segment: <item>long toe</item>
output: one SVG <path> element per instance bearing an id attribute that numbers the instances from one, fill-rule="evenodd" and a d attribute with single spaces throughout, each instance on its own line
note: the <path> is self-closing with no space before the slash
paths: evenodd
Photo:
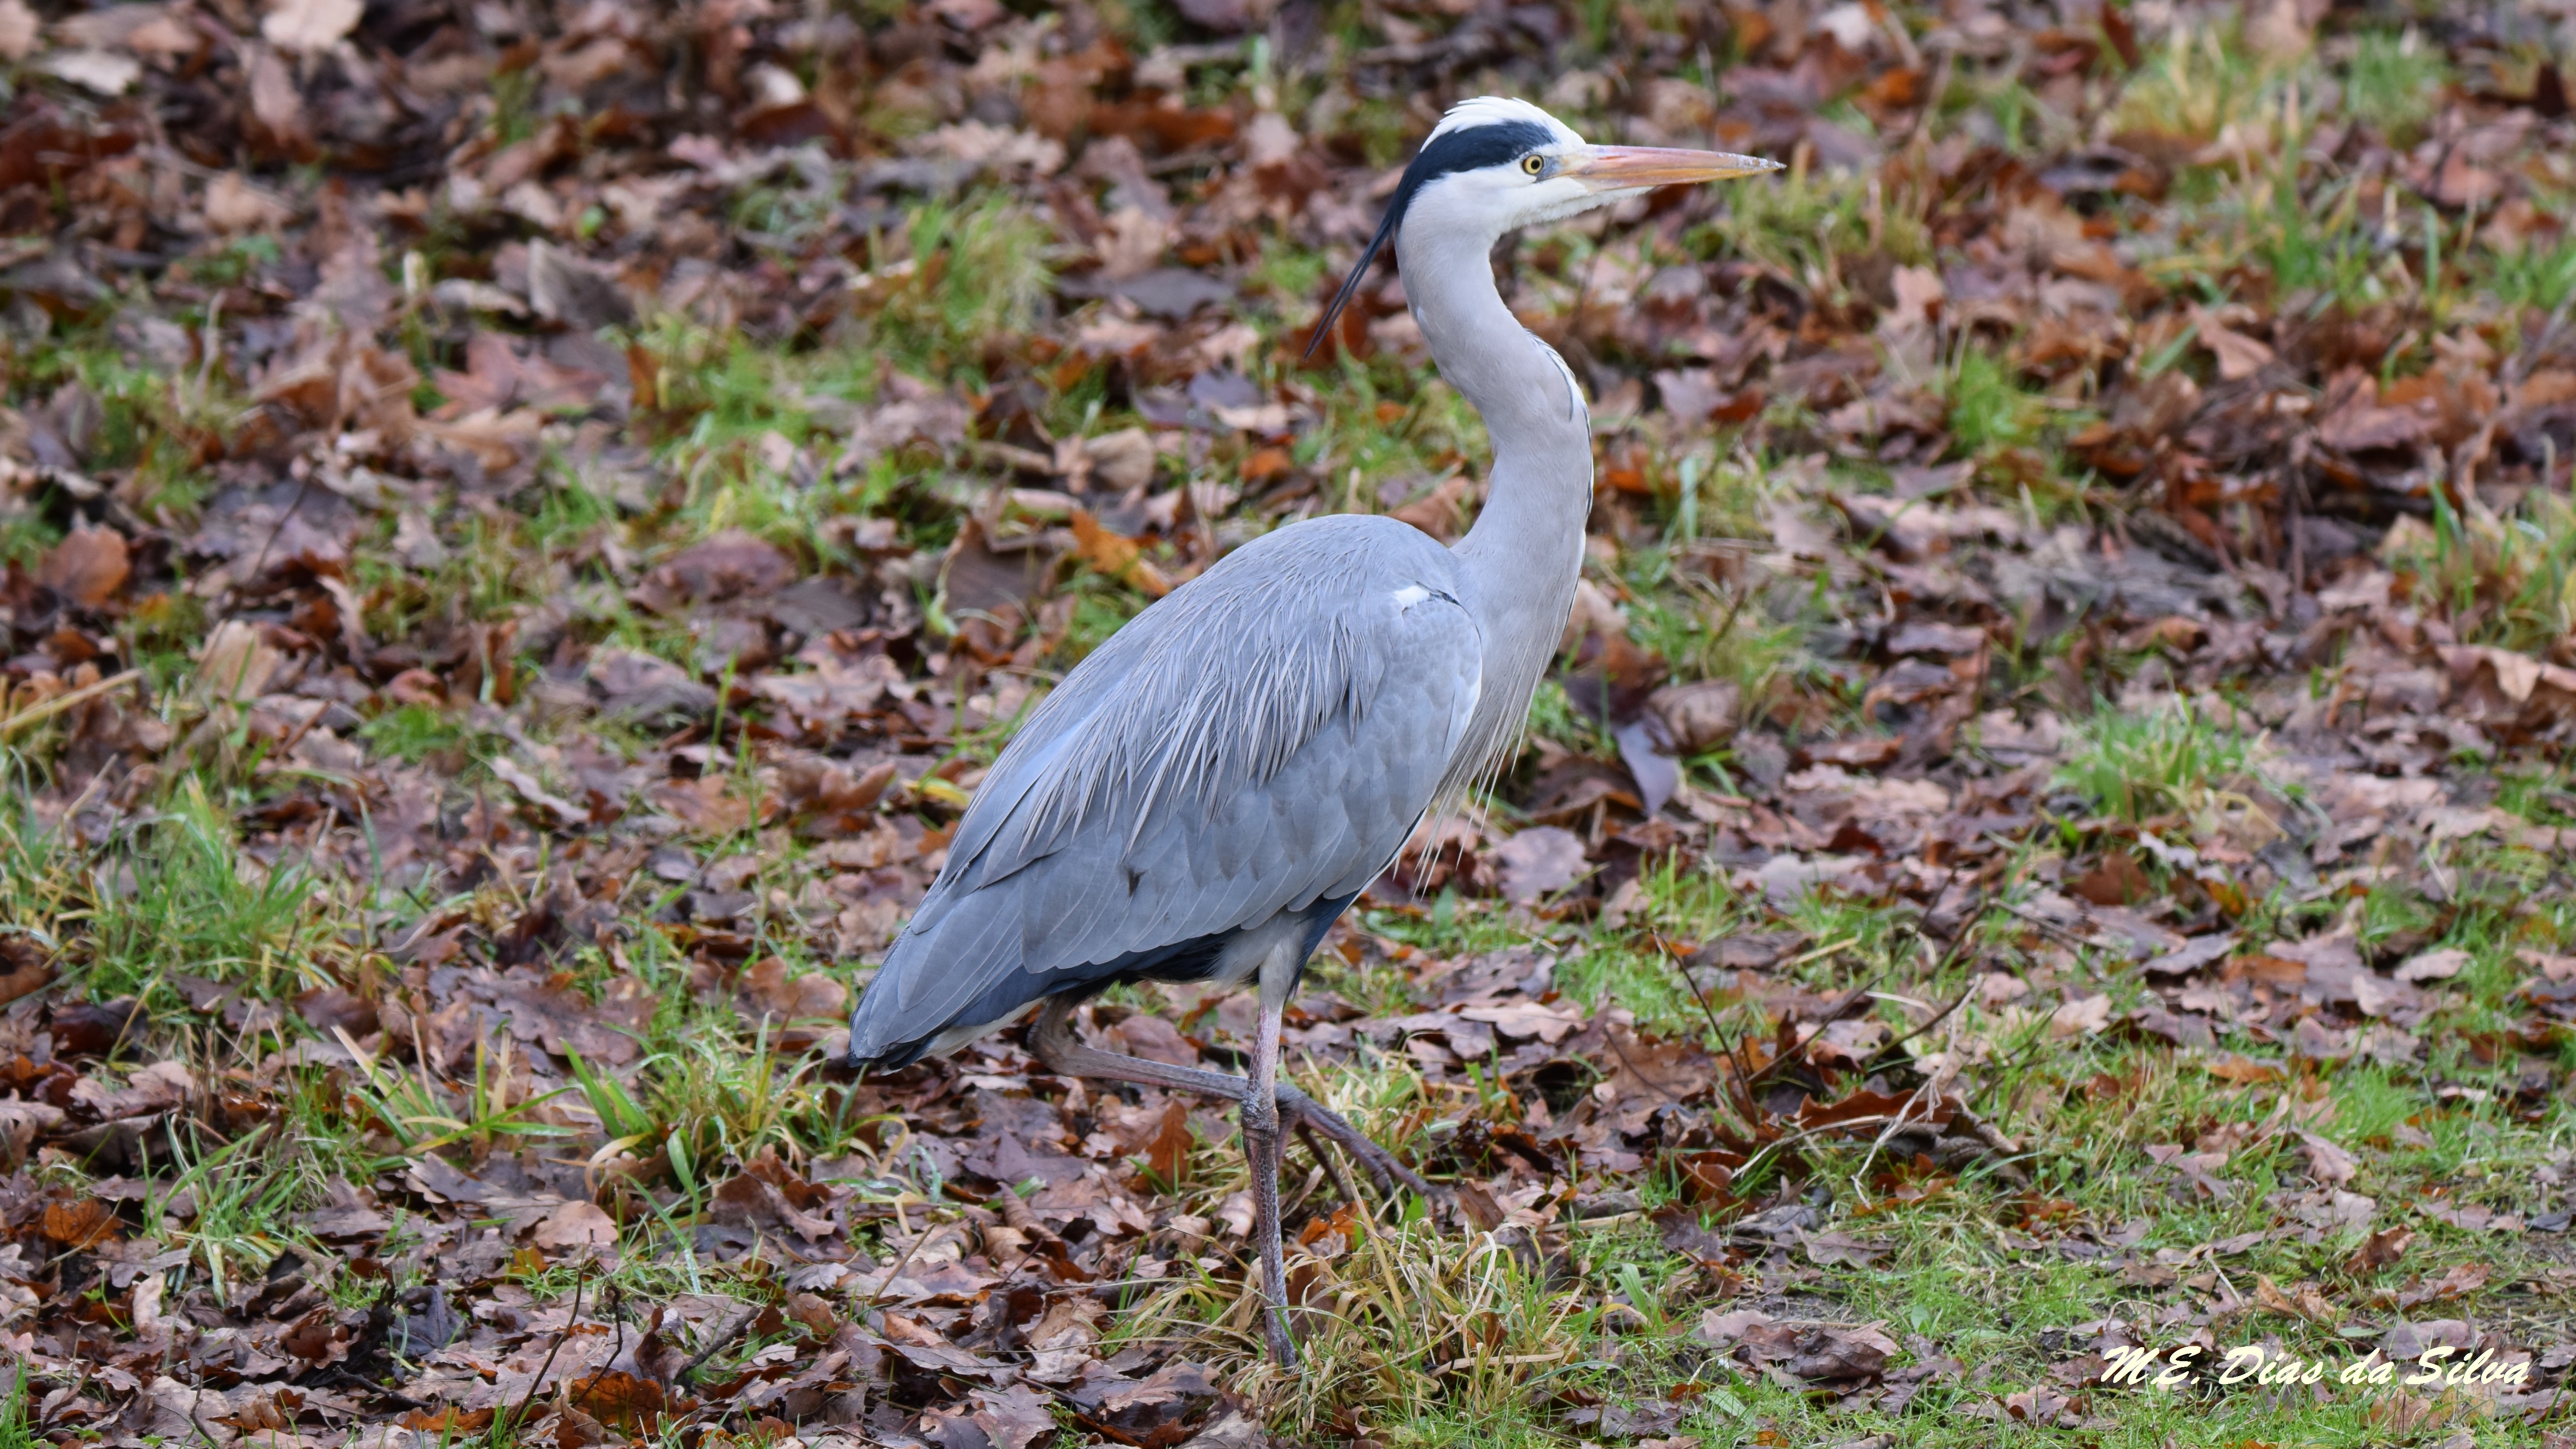
<path id="1" fill-rule="evenodd" d="M 1342 1146 L 1366 1169 L 1382 1191 L 1390 1192 L 1399 1185 L 1431 1201 L 1440 1201 L 1440 1192 L 1393 1154 L 1340 1116 L 1296 1089 L 1282 1083 L 1277 1098 L 1283 1118 L 1293 1116 Z"/>

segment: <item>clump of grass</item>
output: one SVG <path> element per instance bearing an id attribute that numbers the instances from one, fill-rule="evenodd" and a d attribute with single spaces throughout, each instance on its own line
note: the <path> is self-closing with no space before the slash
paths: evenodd
<path id="1" fill-rule="evenodd" d="M 1302 1362 L 1292 1378 L 1261 1359 L 1246 1368 L 1234 1387 L 1270 1407 L 1272 1427 L 1310 1435 L 1339 1423 L 1400 1443 L 1445 1443 L 1442 1421 L 1471 1422 L 1503 1442 L 1540 1437 L 1531 1386 L 1570 1374 L 1592 1384 L 1605 1377 L 1604 1303 L 1614 1291 L 1633 1295 L 1650 1323 L 1666 1315 L 1665 1285 L 1678 1265 L 1629 1233 L 1614 1245 L 1608 1232 L 1580 1232 L 1567 1244 L 1592 1271 L 1577 1285 L 1548 1282 L 1493 1234 L 1450 1232 L 1409 1199 L 1401 1209 L 1342 1206 L 1291 1239 L 1287 1257 L 1299 1305 L 1291 1310 Z M 1239 1278 L 1192 1270 L 1188 1259 L 1171 1266 L 1192 1274 L 1115 1324 L 1108 1343 L 1202 1338 L 1225 1357 L 1253 1357 L 1259 1341 L 1258 1300 Z M 1376 1069 L 1344 1069 L 1305 1085 L 1373 1136 L 1418 1100 L 1422 1084 L 1398 1063 Z M 1202 1144 L 1193 1165 L 1192 1211 L 1206 1216 L 1249 1182 L 1232 1142 Z M 1451 1116 L 1455 1104 L 1433 1103 L 1434 1116 Z"/>
<path id="2" fill-rule="evenodd" d="M 872 275 L 885 279 L 871 331 L 873 342 L 904 361 L 932 366 L 973 364 L 999 336 L 1026 331 L 1037 319 L 1049 286 L 1052 233 L 1047 225 L 1014 199 L 999 194 L 961 207 L 935 202 L 915 209 L 907 219 L 904 257 L 883 259 Z"/>
<path id="3" fill-rule="evenodd" d="M 193 776 L 164 813 L 119 835 L 88 873 L 89 952 L 83 974 L 87 990 L 101 997 L 140 992 L 175 968 L 220 981 L 242 982 L 266 996 L 335 984 L 319 953 L 326 936 L 330 900 L 291 860 L 264 871 L 236 870 L 237 843 L 230 823 Z M 13 860 L 40 860 L 46 846 L 23 833 L 43 828 L 24 817 L 1 826 L 13 835 Z"/>
<path id="4" fill-rule="evenodd" d="M 2527 308 L 2542 313 L 2550 312 L 2576 292 L 2576 242 L 2561 240 L 2554 245 L 2482 246 L 2470 249 L 2462 260 L 2468 275 L 2470 288 L 2492 299 L 2503 309 Z"/>
<path id="5" fill-rule="evenodd" d="M 22 1360 L 12 1373 L 5 1396 L 0 1396 L 0 1449 L 49 1449 L 50 1441 L 39 1434 L 30 1411 L 28 1399 L 28 1365 Z"/>
<path id="6" fill-rule="evenodd" d="M 2376 129 L 2393 145 L 2404 147 L 2419 138 L 2438 107 L 2442 91 L 2449 78 L 2449 65 L 2440 48 L 2428 42 L 2412 26 L 2402 32 L 2368 31 L 2358 36 L 2356 50 L 2343 76 L 2345 110 Z"/>
<path id="7" fill-rule="evenodd" d="M 1846 290 L 1840 262 L 1876 252 L 1901 265 L 1921 265 L 1931 260 L 1931 234 L 1908 190 L 1890 188 L 1877 176 L 1857 171 L 1816 173 L 1800 169 L 1735 185 L 1724 193 L 1727 209 L 1693 240 L 1705 255 L 1731 249 L 1774 270 L 1821 300 L 1842 301 Z"/>
<path id="8" fill-rule="evenodd" d="M 375 750 L 415 764 L 431 756 L 462 749 L 474 734 L 467 725 L 425 705 L 402 705 L 369 721 L 358 732 Z"/>
<path id="9" fill-rule="evenodd" d="M 2537 654 L 2564 647 L 2576 630 L 2576 506 L 2557 494 L 2535 490 L 2510 517 L 2480 506 L 2464 516 L 2437 493 L 2431 524 L 2407 517 L 2392 529 L 2382 545 L 2382 558 L 2414 576 L 2414 596 L 2445 611 L 2455 634 L 2464 641 Z"/>
<path id="10" fill-rule="evenodd" d="M 2251 791 L 2267 787 L 2260 774 L 2258 743 L 2194 702 L 2185 700 L 2168 707 L 2140 713 L 2104 712 L 2075 728 L 2076 742 L 2058 773 L 2058 783 L 2084 794 L 2106 813 L 2135 823 L 2173 814 L 2196 814 L 2218 804 L 2245 800 Z"/>
<path id="11" fill-rule="evenodd" d="M 390 1137 L 405 1155 L 416 1156 L 464 1142 L 485 1153 L 504 1140 L 567 1136 L 569 1129 L 532 1119 L 528 1114 L 555 1094 L 510 1100 L 508 1060 L 512 1043 L 504 1036 L 497 1061 L 478 1040 L 472 1078 L 449 1089 L 434 1081 L 426 1068 L 416 1067 L 408 1074 L 396 1062 L 359 1063 L 364 1080 L 352 1087 L 353 1096 L 368 1107 L 373 1125 Z"/>
<path id="12" fill-rule="evenodd" d="M 218 1301 L 232 1302 L 234 1287 L 256 1279 L 289 1244 L 293 1232 L 287 1216 L 303 1206 L 317 1184 L 309 1156 L 273 1136 L 264 1124 L 239 1139 L 211 1150 L 182 1151 L 177 1159 L 178 1175 L 150 1200 L 146 1218 L 159 1224 L 160 1235 L 189 1249 L 194 1266 L 204 1271 Z"/>
<path id="13" fill-rule="evenodd" d="M 2022 389 L 2008 364 L 1983 347 L 1962 347 L 1948 380 L 1949 429 L 1960 450 L 1973 456 L 2001 448 L 2025 446 L 2040 439 L 2049 415 L 2042 399 Z"/>
<path id="14" fill-rule="evenodd" d="M 1534 736 L 1542 736 L 1584 754 L 1606 757 L 1614 755 L 1616 750 L 1597 716 L 1577 705 L 1557 680 L 1550 679 L 1542 682 L 1533 697 L 1528 717 L 1528 729 Z"/>
<path id="15" fill-rule="evenodd" d="M 2214 139 L 2232 122 L 2243 122 L 2266 105 L 2280 79 L 2278 70 L 2265 64 L 2249 47 L 2211 27 L 2177 23 L 2169 33 L 2168 44 L 2147 53 L 2128 80 L 2113 111 L 2112 129 L 2184 136 L 2203 143 Z"/>
<path id="16" fill-rule="evenodd" d="M 850 1125 L 834 1112 L 835 1097 L 808 1079 L 810 1060 L 781 1059 L 769 1046 L 766 1023 L 748 1045 L 724 1033 L 685 1029 L 654 1035 L 659 1049 L 616 1076 L 575 1058 L 574 1081 L 610 1142 L 603 1152 L 630 1151 L 649 1161 L 658 1156 L 681 1191 L 693 1195 L 720 1178 L 725 1161 L 748 1161 L 765 1148 L 774 1148 L 796 1161 L 845 1147 Z"/>

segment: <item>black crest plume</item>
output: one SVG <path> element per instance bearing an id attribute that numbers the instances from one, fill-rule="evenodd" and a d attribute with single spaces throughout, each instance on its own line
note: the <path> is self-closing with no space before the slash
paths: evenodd
<path id="1" fill-rule="evenodd" d="M 1557 139 L 1546 127 L 1530 121 L 1500 121 L 1463 127 L 1439 136 L 1423 147 L 1408 166 L 1378 227 L 1362 255 L 1316 323 L 1302 360 L 1310 359 L 1334 326 L 1376 259 L 1395 234 L 1411 202 L 1423 187 L 1445 175 L 1508 163 Z"/>

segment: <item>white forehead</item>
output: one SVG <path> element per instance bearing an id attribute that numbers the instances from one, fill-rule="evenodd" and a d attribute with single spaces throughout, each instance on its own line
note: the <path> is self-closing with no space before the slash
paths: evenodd
<path id="1" fill-rule="evenodd" d="M 1534 104 L 1512 97 L 1484 96 L 1462 101 L 1452 106 L 1426 139 L 1427 143 L 1455 130 L 1482 125 L 1510 122 L 1533 123 L 1544 127 L 1554 135 L 1560 145 L 1580 146 L 1585 144 L 1582 138 L 1568 126 Z"/>

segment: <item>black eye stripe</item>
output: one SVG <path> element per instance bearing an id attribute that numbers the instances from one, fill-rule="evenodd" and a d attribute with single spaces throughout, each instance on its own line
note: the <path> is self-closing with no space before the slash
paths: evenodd
<path id="1" fill-rule="evenodd" d="M 1446 175 L 1512 163 L 1529 151 L 1555 144 L 1559 138 L 1546 126 L 1530 121 L 1499 121 L 1467 126 L 1441 135 L 1422 148 L 1407 169 L 1378 228 L 1360 260 L 1315 327 L 1306 350 L 1309 357 L 1317 349 L 1375 259 L 1394 234 L 1410 204 L 1425 185 Z"/>
<path id="2" fill-rule="evenodd" d="M 1398 207 L 1423 185 L 1444 175 L 1513 162 L 1526 152 L 1555 143 L 1556 137 L 1544 126 L 1528 121 L 1506 121 L 1464 127 L 1441 136 L 1423 148 L 1409 167 L 1397 194 Z"/>

